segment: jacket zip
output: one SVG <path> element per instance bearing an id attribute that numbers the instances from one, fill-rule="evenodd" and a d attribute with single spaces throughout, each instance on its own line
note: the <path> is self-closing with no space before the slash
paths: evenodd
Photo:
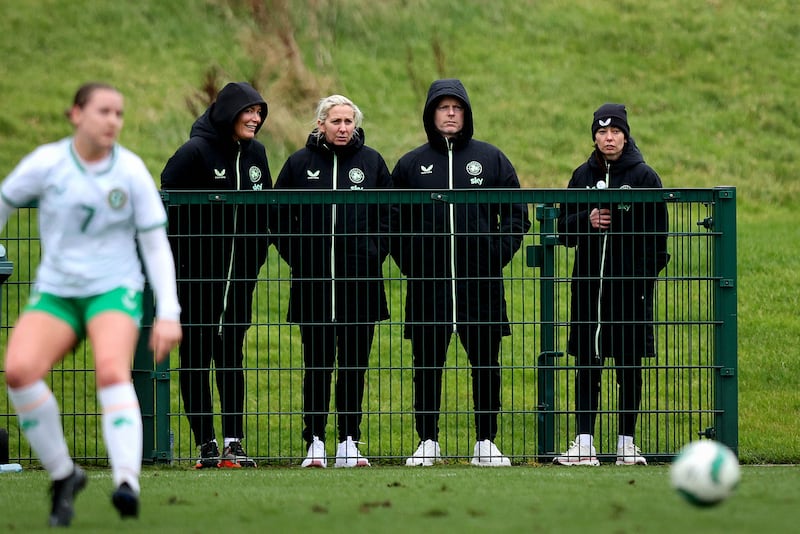
<path id="1" fill-rule="evenodd" d="M 337 206 L 334 202 L 332 205 L 331 222 L 330 260 L 331 282 L 331 312 L 332 322 L 336 322 L 335 273 L 335 248 L 334 244 L 335 236 L 335 230 L 337 214 Z M 332 187 L 333 191 L 337 191 L 338 159 L 336 153 L 333 152 Z"/>
<path id="2" fill-rule="evenodd" d="M 231 250 L 224 294 L 223 299 L 223 308 L 219 318 L 218 327 L 218 335 L 221 337 L 222 333 L 224 316 L 227 308 L 229 289 L 230 289 L 235 248 L 235 239 L 232 235 L 231 240 Z M 236 189 L 238 191 L 241 185 L 240 158 L 242 151 L 240 142 L 235 161 Z M 238 211 L 238 205 L 234 205 L 233 232 L 235 233 L 237 225 Z"/>
<path id="3" fill-rule="evenodd" d="M 608 233 L 608 228 L 603 231 L 603 242 L 601 254 L 601 258 L 599 278 L 599 285 L 597 301 L 597 325 L 595 333 L 595 358 L 602 361 L 599 348 L 599 341 L 601 329 L 601 304 L 603 288 L 605 263 Z M 610 162 L 606 161 L 606 176 L 605 174 L 606 189 L 610 184 Z"/>
<path id="4" fill-rule="evenodd" d="M 454 203 L 448 203 L 449 213 L 450 239 L 450 277 L 452 310 L 452 315 L 451 319 L 453 333 L 457 332 L 456 288 L 455 267 L 455 226 Z M 448 184 L 450 191 L 454 190 L 453 157 L 453 143 L 449 138 L 444 138 L 448 149 Z"/>

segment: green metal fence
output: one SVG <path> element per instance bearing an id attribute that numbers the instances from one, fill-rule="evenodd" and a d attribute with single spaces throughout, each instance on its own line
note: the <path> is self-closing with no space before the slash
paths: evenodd
<path id="1" fill-rule="evenodd" d="M 503 273 L 512 335 L 501 342 L 502 406 L 496 443 L 514 463 L 545 462 L 568 447 L 575 434 L 574 358 L 565 355 L 569 320 L 569 287 L 574 251 L 562 245 L 555 229 L 561 203 L 567 202 L 649 202 L 666 204 L 669 216 L 668 246 L 672 259 L 656 282 L 654 311 L 657 357 L 644 359 L 644 389 L 636 441 L 650 461 L 668 461 L 685 443 L 701 435 L 712 436 L 738 451 L 736 216 L 735 188 L 721 187 L 712 189 L 597 190 L 532 189 L 467 191 L 348 191 L 172 192 L 164 195 L 165 204 L 305 204 L 528 203 L 533 224 L 520 249 Z M 296 465 L 306 454 L 302 436 L 302 352 L 298 327 L 285 321 L 290 277 L 288 268 L 272 247 L 256 282 L 252 321 L 245 343 L 245 449 L 261 463 Z M 391 318 L 377 324 L 366 380 L 361 452 L 375 465 L 399 463 L 416 449 L 410 343 L 403 339 L 403 309 L 406 281 L 390 258 L 384 263 L 384 277 Z M 144 415 L 144 461 L 192 466 L 196 453 L 179 395 L 177 350 L 163 365 L 154 366 L 145 342 L 153 315 L 152 296 L 146 295 L 143 335 L 134 361 L 134 380 Z M 106 463 L 90 352 L 83 344 L 47 378 L 61 404 L 65 433 L 77 461 Z M 451 463 L 471 458 L 474 441 L 470 364 L 455 337 L 450 345 L 444 378 L 440 431 L 441 452 Z M 16 271 L 2 287 L 0 339 L 4 348 L 9 331 L 27 297 L 39 257 L 35 208 L 18 210 L 1 237 Z M 595 440 L 601 460 L 613 458 L 616 451 L 616 392 L 613 366 L 606 361 Z M 35 461 L 20 431 L 3 387 L 0 393 L 0 427 L 9 429 L 12 461 Z M 332 403 L 327 436 L 335 437 L 336 414 Z M 218 401 L 214 401 L 217 435 L 221 439 Z M 333 438 L 327 452 L 333 454 Z"/>

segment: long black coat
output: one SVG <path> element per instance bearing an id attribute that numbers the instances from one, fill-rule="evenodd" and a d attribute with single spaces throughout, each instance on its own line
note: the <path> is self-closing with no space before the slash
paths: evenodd
<path id="1" fill-rule="evenodd" d="M 292 281 L 287 320 L 296 323 L 340 323 L 373 322 L 389 318 L 383 279 L 382 264 L 387 255 L 386 237 L 390 230 L 390 207 L 357 203 L 332 206 L 328 204 L 282 205 L 272 220 L 273 242 L 291 269 Z M 378 152 L 364 144 L 364 132 L 359 128 L 349 144 L 343 147 L 331 145 L 313 134 L 309 136 L 306 146 L 290 156 L 280 172 L 275 185 L 275 189 L 328 189 L 350 190 L 353 195 L 364 189 L 391 188 L 391 178 L 385 162 Z M 332 228 L 332 212 L 336 209 L 336 226 Z M 331 254 L 334 258 L 334 269 L 331 273 Z"/>
<path id="2" fill-rule="evenodd" d="M 245 328 L 249 326 L 252 313 L 252 295 L 259 271 L 266 258 L 268 246 L 268 204 L 229 205 L 228 204 L 174 205 L 168 207 L 168 230 L 175 260 L 179 297 L 182 307 L 182 323 L 187 324 L 227 324 Z M 168 161 L 161 175 L 162 190 L 205 190 L 219 192 L 231 190 L 250 190 L 252 194 L 271 189 L 272 183 L 265 146 L 256 140 L 236 141 L 232 138 L 234 122 L 241 111 L 253 105 L 261 105 L 262 126 L 267 114 L 267 104 L 256 90 L 245 82 L 227 84 L 219 93 L 216 100 L 192 125 L 190 137 Z"/>
<path id="3" fill-rule="evenodd" d="M 600 309 L 599 351 L 602 357 L 655 356 L 653 329 L 653 296 L 655 279 L 669 261 L 667 248 L 668 215 L 665 203 L 622 203 L 610 205 L 570 203 L 561 205 L 558 226 L 560 240 L 567 246 L 576 248 L 571 285 L 571 313 L 568 352 L 584 361 L 597 355 L 595 340 Z M 659 175 L 646 164 L 633 139 L 629 138 L 620 158 L 607 165 L 601 153 L 595 150 L 587 161 L 574 171 L 568 187 L 581 189 L 594 188 L 601 179 L 611 188 L 662 188 Z M 611 208 L 611 227 L 606 233 L 591 227 L 589 215 L 593 208 Z"/>
<path id="4" fill-rule="evenodd" d="M 392 241 L 392 256 L 408 280 L 405 311 L 406 337 L 410 337 L 410 328 L 419 323 L 475 322 L 494 325 L 502 335 L 510 335 L 504 290 L 502 270 L 520 247 L 523 235 L 530 227 L 527 205 L 523 203 L 499 204 L 494 203 L 453 205 L 454 227 L 450 223 L 450 205 L 445 203 L 419 205 L 405 204 L 397 206 L 394 227 L 396 237 Z M 467 92 L 459 80 L 441 80 L 431 86 L 423 112 L 423 121 L 429 142 L 402 156 L 393 170 L 392 176 L 396 189 L 434 189 L 438 191 L 453 189 L 520 188 L 519 180 L 511 163 L 499 149 L 487 143 L 473 139 L 473 116 Z M 464 103 L 464 126 L 458 138 L 447 140 L 439 134 L 433 122 L 435 107 L 444 96 L 454 96 Z"/>

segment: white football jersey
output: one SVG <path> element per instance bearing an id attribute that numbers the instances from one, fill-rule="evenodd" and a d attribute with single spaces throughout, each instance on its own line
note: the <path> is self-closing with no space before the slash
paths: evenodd
<path id="1" fill-rule="evenodd" d="M 135 239 L 137 231 L 166 225 L 166 213 L 153 179 L 140 157 L 119 145 L 115 145 L 107 164 L 91 170 L 78 159 L 70 137 L 41 146 L 25 157 L 0 185 L 0 194 L 7 203 L 18 208 L 38 201 L 38 216 L 42 253 L 42 259 L 37 271 L 36 286 L 38 290 L 64 297 L 85 297 L 103 293 L 117 287 L 141 290 L 145 281 Z"/>

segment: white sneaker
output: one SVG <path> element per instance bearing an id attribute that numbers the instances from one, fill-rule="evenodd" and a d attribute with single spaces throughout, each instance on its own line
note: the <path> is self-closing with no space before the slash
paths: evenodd
<path id="1" fill-rule="evenodd" d="M 569 448 L 562 456 L 557 456 L 553 459 L 553 463 L 569 466 L 577 465 L 588 466 L 599 466 L 600 463 L 596 455 L 596 448 L 592 445 L 583 445 L 577 439 L 570 444 Z"/>
<path id="2" fill-rule="evenodd" d="M 347 436 L 346 440 L 338 444 L 335 463 L 334 467 L 367 467 L 371 465 L 366 458 L 362 456 L 357 446 L 356 442 L 354 442 L 351 436 Z"/>
<path id="3" fill-rule="evenodd" d="M 406 462 L 406 466 L 432 466 L 436 463 L 441 462 L 441 455 L 440 446 L 438 442 L 429 439 L 421 442 L 416 450 L 411 457 L 407 458 Z"/>
<path id="4" fill-rule="evenodd" d="M 471 463 L 472 465 L 486 467 L 504 467 L 511 466 L 510 460 L 501 453 L 494 443 L 490 439 L 476 442 L 474 449 L 474 454 Z"/>
<path id="5" fill-rule="evenodd" d="M 632 443 L 622 447 L 618 447 L 616 465 L 647 465 L 647 461 L 641 454 L 641 449 Z"/>
<path id="6" fill-rule="evenodd" d="M 327 460 L 325 450 L 324 442 L 320 441 L 317 436 L 313 436 L 312 442 L 309 446 L 306 459 L 301 463 L 301 467 L 310 467 L 325 468 L 327 465 Z"/>

